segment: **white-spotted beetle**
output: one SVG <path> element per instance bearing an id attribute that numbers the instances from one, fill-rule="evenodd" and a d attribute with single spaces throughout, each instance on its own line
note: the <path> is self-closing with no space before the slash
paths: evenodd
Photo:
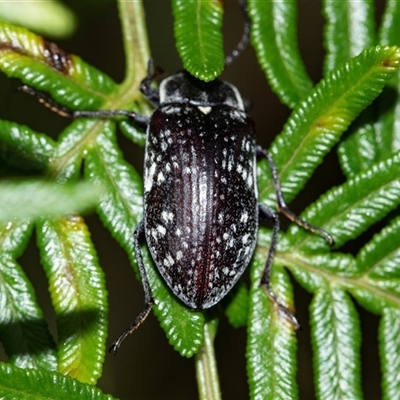
<path id="1" fill-rule="evenodd" d="M 150 61 L 147 77 L 142 81 L 141 92 L 157 107 L 150 118 L 123 110 L 73 111 L 60 106 L 33 89 L 23 85 L 21 89 L 35 96 L 62 115 L 74 118 L 110 118 L 121 115 L 129 118 L 137 125 L 147 129 L 144 174 L 144 218 L 134 232 L 134 246 L 145 295 L 145 307 L 129 328 L 123 332 L 109 349 L 115 353 L 126 336 L 131 333 L 145 320 L 153 305 L 154 301 L 141 254 L 140 241 L 144 237 L 158 270 L 173 293 L 187 306 L 194 309 L 207 309 L 219 302 L 233 287 L 249 264 L 256 245 L 259 218 L 271 220 L 273 224 L 272 239 L 261 283 L 272 300 L 297 329 L 299 325 L 295 317 L 276 297 L 270 287 L 270 273 L 279 234 L 279 218 L 277 212 L 258 203 L 256 168 L 256 159 L 265 158 L 270 168 L 277 199 L 277 209 L 299 225 L 321 235 L 333 246 L 333 239 L 331 235 L 299 218 L 286 205 L 280 187 L 277 170 L 269 153 L 256 145 L 254 122 L 247 114 L 241 97 L 237 89 L 229 83 L 217 79 L 208 83 L 198 80 L 184 70 L 163 80 L 158 91 L 151 87 L 153 68 Z M 231 55 L 226 58 L 225 65 L 230 64 L 246 46 L 249 39 L 250 21 L 247 15 L 244 0 L 238 0 L 245 15 L 245 29 L 242 39 Z"/>

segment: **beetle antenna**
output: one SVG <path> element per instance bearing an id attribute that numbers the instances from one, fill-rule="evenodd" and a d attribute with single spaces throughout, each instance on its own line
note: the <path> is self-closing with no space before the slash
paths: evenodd
<path id="1" fill-rule="evenodd" d="M 244 31 L 241 39 L 233 50 L 230 55 L 225 58 L 225 67 L 229 66 L 245 49 L 249 43 L 250 37 L 251 20 L 248 14 L 247 8 L 245 0 L 239 0 L 238 2 L 243 14 L 244 20 Z"/>

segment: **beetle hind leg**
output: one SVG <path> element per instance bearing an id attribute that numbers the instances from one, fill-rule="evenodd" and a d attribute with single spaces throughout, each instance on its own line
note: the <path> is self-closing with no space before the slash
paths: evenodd
<path id="1" fill-rule="evenodd" d="M 288 320 L 293 324 L 295 331 L 299 331 L 301 327 L 295 316 L 293 314 L 279 299 L 276 295 L 271 288 L 270 281 L 270 277 L 272 265 L 278 240 L 280 225 L 279 218 L 278 214 L 274 211 L 265 206 L 260 204 L 259 207 L 259 211 L 260 219 L 267 219 L 272 221 L 273 225 L 273 229 L 272 236 L 267 259 L 266 262 L 261 280 L 261 284 L 264 288 L 268 296 L 271 300 L 276 306 L 279 312 Z"/>
<path id="2" fill-rule="evenodd" d="M 280 185 L 278 174 L 275 164 L 271 155 L 265 150 L 258 146 L 257 149 L 257 156 L 260 158 L 266 158 L 271 172 L 272 176 L 273 183 L 276 195 L 277 205 L 279 211 L 292 221 L 298 225 L 306 229 L 323 237 L 329 244 L 331 249 L 334 247 L 334 240 L 331 234 L 324 230 L 320 228 L 309 223 L 298 216 L 292 211 L 286 205 Z"/>
<path id="3" fill-rule="evenodd" d="M 153 305 L 154 305 L 154 300 L 144 264 L 140 246 L 140 241 L 144 236 L 145 231 L 143 219 L 139 224 L 134 233 L 134 246 L 139 270 L 144 291 L 145 297 L 145 304 L 143 309 L 132 324 L 125 330 L 121 334 L 114 342 L 109 349 L 109 351 L 115 354 L 123 341 L 126 337 L 138 328 L 145 320 L 149 314 Z"/>

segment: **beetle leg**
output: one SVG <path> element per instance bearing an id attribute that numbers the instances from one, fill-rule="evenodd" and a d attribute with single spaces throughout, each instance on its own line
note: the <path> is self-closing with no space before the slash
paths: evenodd
<path id="1" fill-rule="evenodd" d="M 125 110 L 72 110 L 59 104 L 41 92 L 34 89 L 26 85 L 22 85 L 18 90 L 25 92 L 37 98 L 40 102 L 53 111 L 64 117 L 74 118 L 72 119 L 85 118 L 110 119 L 119 116 L 123 116 L 128 118 L 134 122 L 138 126 L 142 128 L 147 128 L 149 121 L 149 117 L 129 111 Z"/>
<path id="2" fill-rule="evenodd" d="M 326 231 L 309 223 L 296 215 L 295 213 L 288 208 L 285 202 L 279 181 L 278 172 L 272 157 L 267 151 L 263 149 L 259 146 L 257 146 L 257 157 L 260 158 L 261 157 L 266 158 L 272 175 L 273 184 L 275 189 L 278 211 L 283 213 L 286 217 L 300 226 L 306 229 L 323 237 L 329 244 L 332 249 L 334 246 L 334 240 L 332 236 Z"/>
<path id="3" fill-rule="evenodd" d="M 280 225 L 279 217 L 277 213 L 269 208 L 259 203 L 259 211 L 260 219 L 267 219 L 272 221 L 273 225 L 273 229 L 271 241 L 265 266 L 261 280 L 261 284 L 265 289 L 269 297 L 273 303 L 277 306 L 279 310 L 284 316 L 287 319 L 292 323 L 297 332 L 301 327 L 295 316 L 293 314 L 279 299 L 273 291 L 270 286 L 270 278 L 271 270 L 276 248 L 277 244 Z"/>
<path id="4" fill-rule="evenodd" d="M 111 352 L 116 353 L 121 344 L 124 339 L 141 325 L 150 313 L 151 309 L 154 304 L 154 300 L 144 264 L 140 245 L 140 241 L 145 235 L 144 221 L 142 220 L 139 224 L 134 233 L 134 246 L 139 270 L 144 291 L 145 297 L 145 305 L 143 310 L 137 317 L 133 323 L 124 331 L 121 334 L 114 342 L 111 346 L 109 350 Z"/>

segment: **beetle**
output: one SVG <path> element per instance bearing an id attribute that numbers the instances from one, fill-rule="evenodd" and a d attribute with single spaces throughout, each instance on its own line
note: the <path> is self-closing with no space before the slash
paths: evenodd
<path id="1" fill-rule="evenodd" d="M 141 253 L 140 242 L 145 239 L 158 271 L 177 298 L 192 309 L 205 310 L 220 302 L 231 290 L 250 263 L 256 245 L 259 219 L 272 220 L 272 238 L 261 282 L 270 298 L 298 330 L 299 324 L 293 314 L 279 300 L 270 287 L 270 273 L 279 234 L 279 212 L 306 229 L 321 235 L 333 246 L 334 241 L 330 234 L 299 218 L 286 206 L 280 186 L 277 170 L 270 154 L 256 144 L 256 132 L 253 120 L 247 115 L 243 99 L 235 86 L 219 79 L 206 83 L 183 71 L 162 80 L 158 90 L 150 86 L 154 78 L 153 65 L 149 61 L 148 72 L 140 87 L 141 91 L 156 107 L 151 118 L 124 110 L 72 111 L 59 105 L 28 86 L 22 86 L 22 90 L 31 94 L 62 115 L 74 118 L 112 118 L 116 116 L 126 116 L 137 125 L 146 129 L 147 138 L 145 152 L 144 179 L 144 217 L 134 232 L 134 247 L 145 296 L 145 307 L 131 326 L 122 333 L 109 349 L 115 353 L 127 335 L 131 333 L 145 320 L 154 304 L 154 300 Z M 277 200 L 277 211 L 258 203 L 256 166 L 257 160 L 262 158 L 267 160 L 271 173 Z M 250 22 L 243 0 L 239 0 L 245 18 L 245 27 L 242 39 L 225 61 L 226 67 L 236 58 L 249 42 Z"/>

